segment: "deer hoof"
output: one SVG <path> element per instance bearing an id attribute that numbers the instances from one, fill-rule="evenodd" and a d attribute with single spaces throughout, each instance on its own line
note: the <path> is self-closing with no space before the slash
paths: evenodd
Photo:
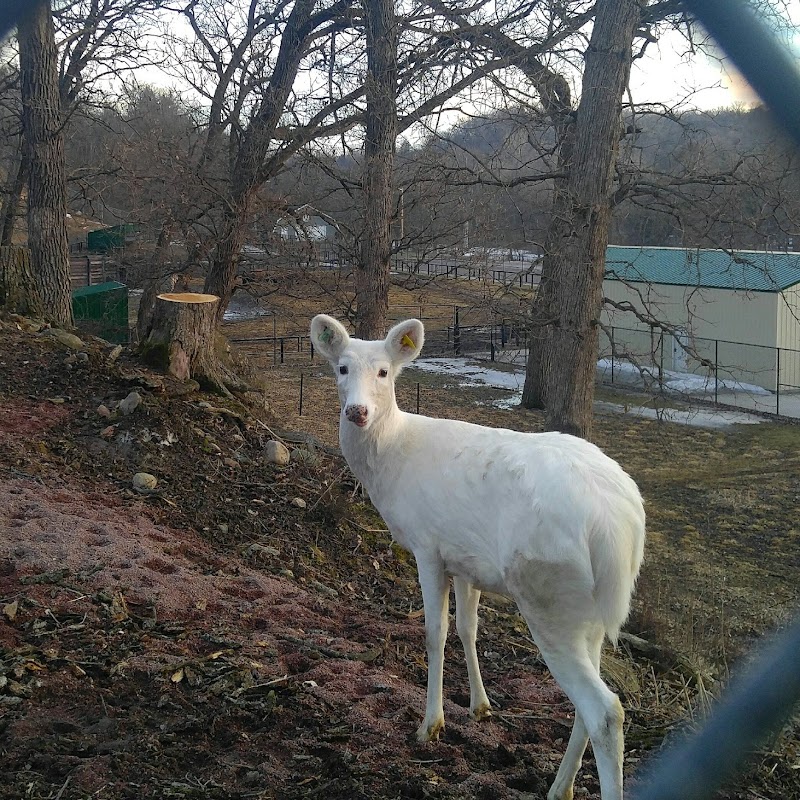
<path id="1" fill-rule="evenodd" d="M 417 740 L 421 743 L 432 741 L 438 741 L 440 734 L 445 729 L 444 721 L 443 719 L 439 719 L 429 724 L 423 721 L 423 725 L 417 730 Z"/>

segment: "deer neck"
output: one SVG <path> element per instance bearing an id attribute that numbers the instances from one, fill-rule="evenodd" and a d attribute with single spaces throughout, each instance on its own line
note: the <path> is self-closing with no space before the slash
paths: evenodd
<path id="1" fill-rule="evenodd" d="M 395 403 L 365 430 L 359 428 L 342 415 L 340 419 L 340 443 L 343 454 L 354 474 L 368 490 L 379 480 L 386 469 L 390 468 L 392 461 L 392 454 L 402 448 L 407 432 L 410 415 L 400 410 Z"/>

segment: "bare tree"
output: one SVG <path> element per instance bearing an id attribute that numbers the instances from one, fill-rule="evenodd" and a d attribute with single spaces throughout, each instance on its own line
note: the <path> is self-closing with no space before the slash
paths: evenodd
<path id="1" fill-rule="evenodd" d="M 62 125 L 66 130 L 73 116 L 88 108 L 95 109 L 109 105 L 109 86 L 131 70 L 153 64 L 153 59 L 148 54 L 148 40 L 144 24 L 148 14 L 159 6 L 161 0 L 77 0 L 68 4 L 60 4 L 52 11 L 57 53 L 58 90 Z M 0 240 L 9 244 L 13 232 L 15 219 L 22 207 L 21 198 L 27 179 L 29 163 L 21 146 L 4 189 L 5 198 Z M 7 92 L 9 82 L 5 74 L 0 82 L 0 89 L 6 101 L 4 110 L 11 120 L 21 117 L 14 91 Z M 21 123 L 9 126 L 8 137 L 13 138 L 21 133 Z M 15 68 L 6 70 L 14 78 Z"/>
<path id="2" fill-rule="evenodd" d="M 33 270 L 41 314 L 52 323 L 70 327 L 73 322 L 71 302 L 69 257 L 66 222 L 65 164 L 61 107 L 58 83 L 57 51 L 49 0 L 39 0 L 32 14 L 20 21 L 18 32 L 22 104 L 22 122 L 24 141 L 24 157 L 29 165 L 28 188 L 28 245 L 32 254 Z"/>
<path id="3" fill-rule="evenodd" d="M 556 194 L 543 266 L 542 286 L 534 305 L 535 338 L 531 344 L 522 403 L 527 406 L 543 406 L 546 411 L 546 427 L 582 436 L 590 436 L 598 344 L 598 322 L 602 301 L 602 286 L 611 213 L 611 199 L 615 164 L 621 130 L 621 102 L 631 69 L 633 38 L 642 15 L 643 0 L 611 0 L 599 5 L 585 59 L 581 99 L 574 118 L 566 185 Z"/>
<path id="4" fill-rule="evenodd" d="M 208 206 L 197 209 L 196 224 L 205 224 L 214 242 L 205 290 L 222 298 L 217 311 L 220 320 L 235 288 L 242 244 L 257 209 L 263 187 L 281 172 L 294 156 L 317 141 L 331 141 L 333 136 L 344 136 L 365 122 L 363 27 L 371 24 L 379 34 L 370 48 L 371 59 L 388 59 L 388 71 L 380 66 L 372 98 L 383 104 L 378 115 L 384 122 L 371 126 L 369 135 L 382 164 L 362 186 L 389 186 L 380 214 L 390 220 L 395 202 L 385 164 L 393 152 L 395 135 L 440 109 L 442 102 L 504 64 L 504 59 L 481 58 L 482 68 L 463 69 L 448 42 L 441 42 L 438 33 L 425 33 L 422 48 L 410 48 L 396 68 L 391 38 L 399 24 L 391 7 L 366 19 L 360 17 L 350 0 L 334 0 L 327 5 L 309 0 L 284 7 L 281 3 L 268 14 L 254 0 L 236 16 L 221 18 L 219 12 L 196 0 L 183 9 L 196 36 L 181 62 L 183 74 L 210 103 L 207 142 L 196 168 L 197 178 L 208 187 Z M 368 236 L 361 236 L 366 248 L 378 246 L 383 252 L 380 271 L 373 274 L 371 291 L 388 280 L 389 231 L 381 244 L 377 244 L 373 225 Z M 451 78 L 429 93 L 423 77 L 430 59 L 447 66 Z M 407 92 L 393 132 L 393 96 L 398 84 Z M 299 75 L 313 89 L 299 92 L 294 85 Z M 228 5 L 224 14 L 235 14 L 233 5 Z M 383 327 L 384 308 L 376 328 Z M 368 160 L 377 168 L 372 151 Z M 369 302 L 364 293 L 364 309 Z"/>
<path id="5" fill-rule="evenodd" d="M 14 222 L 18 212 L 19 201 L 27 180 L 27 165 L 23 157 L 21 122 L 21 110 L 19 92 L 19 75 L 18 64 L 14 63 L 12 48 L 6 45 L 0 48 L 0 55 L 4 63 L 0 64 L 0 176 L 4 184 L 0 192 L 0 201 L 2 205 L 2 215 L 0 219 L 0 246 L 8 246 L 12 244 Z"/>
<path id="6" fill-rule="evenodd" d="M 220 232 L 204 291 L 221 297 L 217 314 L 220 322 L 235 288 L 237 267 L 245 230 L 245 225 L 255 193 L 270 176 L 270 167 L 266 163 L 274 142 L 275 134 L 310 39 L 317 28 L 346 6 L 350 0 L 341 0 L 336 8 L 319 12 L 314 16 L 316 0 L 299 0 L 293 6 L 281 35 L 281 43 L 273 70 L 259 103 L 249 122 L 238 136 L 238 148 L 231 169 L 229 191 Z"/>
<path id="7" fill-rule="evenodd" d="M 391 223 L 393 211 L 394 159 L 397 124 L 396 92 L 397 76 L 397 61 L 396 24 L 393 0 L 364 0 L 365 25 L 368 68 L 366 83 L 366 135 L 364 147 L 364 224 L 360 258 L 355 271 L 355 284 L 357 308 L 356 333 L 361 338 L 377 338 L 384 334 L 389 303 L 389 280 L 391 249 Z"/>

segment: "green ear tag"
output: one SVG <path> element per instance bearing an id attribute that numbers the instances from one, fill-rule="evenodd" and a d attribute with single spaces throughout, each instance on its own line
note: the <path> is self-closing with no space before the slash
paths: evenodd
<path id="1" fill-rule="evenodd" d="M 401 344 L 412 349 L 415 349 L 415 344 L 408 334 L 404 334 L 401 340 Z"/>
<path id="2" fill-rule="evenodd" d="M 326 327 L 319 336 L 320 341 L 324 343 L 324 344 L 328 344 L 333 336 L 333 333 L 331 329 Z"/>

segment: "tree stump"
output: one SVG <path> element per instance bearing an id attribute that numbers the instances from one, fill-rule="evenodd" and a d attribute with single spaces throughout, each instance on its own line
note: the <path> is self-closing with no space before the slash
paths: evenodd
<path id="1" fill-rule="evenodd" d="M 220 299 L 217 295 L 192 293 L 164 293 L 157 296 L 152 316 L 147 333 L 140 346 L 140 356 L 145 363 L 163 369 L 182 382 L 194 378 L 201 386 L 229 395 L 226 386 L 226 372 L 216 351 L 216 309 Z"/>
<path id="2" fill-rule="evenodd" d="M 15 246 L 1 246 L 0 251 L 0 307 L 4 307 L 9 311 L 26 316 L 38 317 L 42 315 L 42 309 L 32 272 L 30 251 L 27 247 Z"/>

